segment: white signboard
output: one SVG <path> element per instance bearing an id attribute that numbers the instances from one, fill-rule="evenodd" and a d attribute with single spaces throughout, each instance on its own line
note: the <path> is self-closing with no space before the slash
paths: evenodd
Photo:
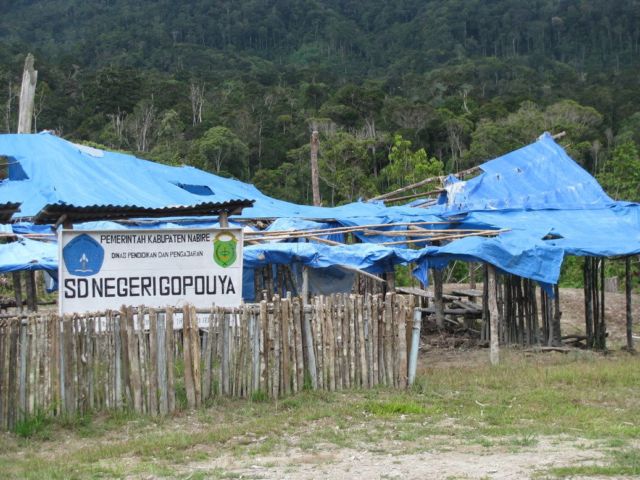
<path id="1" fill-rule="evenodd" d="M 242 231 L 238 229 L 177 229 L 173 230 L 59 231 L 59 305 L 61 314 L 117 310 L 123 305 L 144 305 L 150 307 L 180 307 L 187 303 L 200 308 L 207 308 L 214 304 L 220 306 L 239 306 L 242 298 Z"/>

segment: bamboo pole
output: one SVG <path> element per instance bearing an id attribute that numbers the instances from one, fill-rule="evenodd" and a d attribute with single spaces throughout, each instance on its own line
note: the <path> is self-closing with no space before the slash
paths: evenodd
<path id="1" fill-rule="evenodd" d="M 245 232 L 246 236 L 282 237 L 283 239 L 287 239 L 293 236 L 296 237 L 300 235 L 324 235 L 355 232 L 363 229 L 402 226 L 439 225 L 449 225 L 461 222 L 452 220 L 450 221 L 429 221 L 407 222 L 394 222 L 374 224 L 368 224 L 353 226 L 334 227 L 322 229 L 281 230 L 273 231 L 249 231 Z M 256 240 L 256 238 L 251 238 L 251 240 Z"/>
<path id="2" fill-rule="evenodd" d="M 442 183 L 447 176 L 447 175 L 440 176 L 430 177 L 406 186 L 397 189 L 391 192 L 386 193 L 372 198 L 367 201 L 383 200 L 394 196 L 398 194 L 403 192 L 421 187 L 429 183 L 433 182 L 438 181 Z M 475 166 L 457 173 L 455 175 L 460 177 L 466 175 L 472 174 L 480 169 L 478 166 Z"/>
<path id="3" fill-rule="evenodd" d="M 411 244 L 425 242 L 430 242 L 452 240 L 475 236 L 491 236 L 498 235 L 502 233 L 510 231 L 510 229 L 502 229 L 498 230 L 487 230 L 478 232 L 474 232 L 466 234 L 457 234 L 436 236 L 427 238 L 421 238 L 409 240 L 405 240 L 389 242 L 380 242 L 378 245 L 388 246 L 404 244 Z"/>

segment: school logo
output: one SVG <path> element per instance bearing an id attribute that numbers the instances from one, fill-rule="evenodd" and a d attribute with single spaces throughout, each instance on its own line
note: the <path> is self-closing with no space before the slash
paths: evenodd
<path id="1" fill-rule="evenodd" d="M 70 274 L 78 276 L 91 276 L 99 272 L 102 266 L 104 258 L 104 251 L 101 245 L 88 234 L 83 234 L 76 237 L 65 246 L 62 253 L 65 266 Z"/>
<path id="2" fill-rule="evenodd" d="M 235 261 L 237 257 L 236 250 L 237 242 L 236 238 L 232 234 L 225 232 L 221 232 L 214 238 L 214 261 L 220 266 L 225 268 L 231 266 Z"/>

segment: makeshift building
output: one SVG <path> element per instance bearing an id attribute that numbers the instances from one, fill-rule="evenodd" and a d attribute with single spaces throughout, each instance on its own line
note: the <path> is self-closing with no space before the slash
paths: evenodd
<path id="1" fill-rule="evenodd" d="M 615 201 L 606 195 L 595 179 L 568 157 L 564 151 L 547 133 L 530 145 L 480 165 L 478 175 L 467 181 L 451 176 L 444 183 L 444 191 L 435 205 L 417 201 L 405 206 L 388 207 L 382 202 L 357 202 L 333 208 L 298 205 L 268 197 L 249 184 L 220 177 L 188 166 L 174 167 L 154 163 L 129 156 L 74 144 L 47 133 L 35 135 L 0 135 L 0 155 L 8 159 L 8 178 L 0 183 L 0 202 L 20 202 L 20 211 L 13 213 L 10 230 L 18 236 L 51 234 L 50 226 L 65 214 L 77 221 L 128 217 L 127 222 L 100 224 L 120 228 L 215 225 L 216 219 L 206 214 L 226 209 L 232 221 L 255 231 L 259 221 L 268 228 L 247 235 L 245 254 L 245 297 L 251 301 L 261 286 L 254 273 L 266 269 L 276 276 L 274 265 L 292 266 L 293 277 L 279 286 L 301 289 L 299 273 L 304 265 L 316 273 L 316 292 L 350 290 L 354 272 L 379 274 L 392 271 L 395 265 L 414 265 L 414 275 L 427 286 L 429 268 L 441 269 L 453 260 L 485 262 L 496 266 L 500 271 L 538 282 L 550 293 L 557 282 L 564 255 L 603 257 L 631 255 L 640 252 L 640 229 L 637 204 Z M 34 253 L 21 264 L 15 260 L 0 262 L 0 272 L 18 268 L 50 268 L 56 263 L 34 246 L 38 243 L 22 241 L 22 247 Z M 184 218 L 184 209 L 200 208 L 201 217 Z M 82 223 L 74 228 L 95 228 L 97 223 Z"/>

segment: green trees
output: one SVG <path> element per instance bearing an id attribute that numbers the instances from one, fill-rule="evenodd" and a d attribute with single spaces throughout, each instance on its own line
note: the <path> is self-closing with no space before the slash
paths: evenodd
<path id="1" fill-rule="evenodd" d="M 429 158 L 424 148 L 421 148 L 415 151 L 411 151 L 411 142 L 405 139 L 400 135 L 395 135 L 393 144 L 389 154 L 389 164 L 382 170 L 382 174 L 385 180 L 385 190 L 394 190 L 404 186 L 412 184 L 424 179 L 441 175 L 444 173 L 444 166 L 443 162 L 435 158 Z"/>
<path id="2" fill-rule="evenodd" d="M 35 2 L 9 2 L 0 21 L 0 123 L 3 131 L 15 131 L 17 92 L 25 52 L 34 49 L 43 95 L 36 122 L 39 129 L 54 129 L 70 139 L 91 141 L 168 163 L 191 163 L 205 169 L 255 182 L 268 193 L 297 202 L 309 201 L 308 146 L 310 127 L 321 130 L 320 158 L 322 195 L 327 204 L 346 202 L 401 186 L 441 168 L 457 171 L 528 144 L 544 131 L 568 133 L 559 141 L 589 171 L 603 175 L 608 188 L 622 196 L 633 192 L 616 186 L 616 178 L 624 174 L 621 148 L 638 148 L 640 141 L 639 84 L 637 80 L 640 13 L 633 2 L 588 0 L 540 1 L 418 0 L 347 2 L 342 0 L 236 1 L 187 0 L 182 2 L 53 0 L 45 10 Z"/>
<path id="3" fill-rule="evenodd" d="M 195 143 L 194 147 L 195 151 L 194 156 L 195 162 L 206 169 L 219 174 L 233 175 L 239 178 L 246 178 L 247 174 L 247 158 L 248 150 L 247 145 L 238 138 L 229 128 L 222 126 L 216 126 L 206 131 L 202 137 Z"/>
<path id="4" fill-rule="evenodd" d="M 628 141 L 619 145 L 614 149 L 612 157 L 608 163 L 605 171 L 598 176 L 598 179 L 605 190 L 615 199 L 619 199 L 640 202 L 640 155 L 638 147 L 633 141 Z"/>

